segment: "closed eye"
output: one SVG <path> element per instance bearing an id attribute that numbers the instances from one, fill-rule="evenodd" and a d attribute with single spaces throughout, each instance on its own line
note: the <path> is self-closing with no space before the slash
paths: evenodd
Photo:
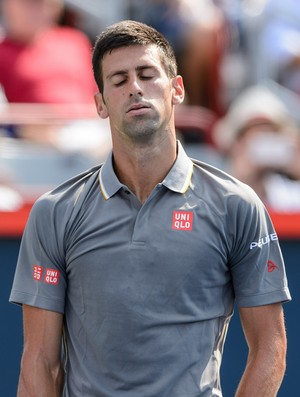
<path id="1" fill-rule="evenodd" d="M 122 86 L 126 81 L 126 79 L 125 79 L 123 80 L 122 80 L 116 83 L 114 83 L 114 86 L 117 87 Z"/>
<path id="2" fill-rule="evenodd" d="M 111 78 L 111 82 L 113 86 L 117 87 L 121 86 L 126 83 L 126 82 L 128 79 L 126 75 L 122 74 L 117 74 L 119 75 L 116 75 Z"/>
<path id="3" fill-rule="evenodd" d="M 140 76 L 140 79 L 143 80 L 149 80 L 153 78 L 155 76 L 147 76 L 144 75 Z"/>

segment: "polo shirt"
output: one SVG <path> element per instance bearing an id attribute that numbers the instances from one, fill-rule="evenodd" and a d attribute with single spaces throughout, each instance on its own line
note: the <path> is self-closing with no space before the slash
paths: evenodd
<path id="1" fill-rule="evenodd" d="M 104 163 L 70 180 L 40 198 L 33 207 L 23 237 L 10 302 L 30 305 L 64 314 L 65 356 L 66 379 L 63 397 L 222 397 L 219 371 L 226 333 L 235 302 L 238 306 L 249 307 L 290 300 L 283 261 L 276 233 L 265 208 L 252 189 L 223 172 L 206 164 L 189 159 L 179 143 L 176 161 L 165 179 L 155 187 L 145 203 L 141 204 L 132 192 L 118 180 L 113 168 L 113 153 Z"/>

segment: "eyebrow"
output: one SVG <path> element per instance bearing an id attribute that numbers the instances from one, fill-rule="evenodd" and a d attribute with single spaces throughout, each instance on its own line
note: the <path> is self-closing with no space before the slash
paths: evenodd
<path id="1" fill-rule="evenodd" d="M 115 76 L 124 75 L 128 74 L 128 70 L 126 69 L 122 70 L 118 70 L 111 73 L 106 77 L 107 80 L 111 79 Z M 151 65 L 140 65 L 135 68 L 135 71 L 139 72 L 142 71 L 149 69 L 156 70 L 156 67 Z"/>

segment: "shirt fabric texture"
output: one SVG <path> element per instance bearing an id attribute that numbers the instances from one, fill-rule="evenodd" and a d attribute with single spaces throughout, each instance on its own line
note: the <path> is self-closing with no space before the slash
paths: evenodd
<path id="1" fill-rule="evenodd" d="M 223 172 L 204 163 L 189 159 L 178 142 L 178 154 L 176 162 L 162 183 L 158 184 L 143 206 L 114 173 L 112 153 L 103 166 L 98 166 L 70 180 L 40 198 L 33 207 L 23 236 L 15 278 L 10 298 L 11 302 L 30 305 L 64 314 L 66 379 L 63 397 L 218 397 L 222 396 L 219 373 L 224 342 L 234 304 L 245 307 L 257 306 L 290 300 L 284 265 L 277 237 L 265 208 L 252 189 Z"/>

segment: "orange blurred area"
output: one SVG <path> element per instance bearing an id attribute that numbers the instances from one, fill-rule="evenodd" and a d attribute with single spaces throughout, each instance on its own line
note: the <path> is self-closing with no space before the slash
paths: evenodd
<path id="1" fill-rule="evenodd" d="M 279 237 L 285 239 L 300 239 L 300 213 L 282 213 L 276 212 L 269 210 L 270 215 L 276 230 Z"/>
<path id="2" fill-rule="evenodd" d="M 5 238 L 15 237 L 19 237 L 22 235 L 32 204 L 27 203 L 22 206 L 22 207 L 15 211 L 3 212 L 5 211 L 0 211 L 0 237 Z"/>

